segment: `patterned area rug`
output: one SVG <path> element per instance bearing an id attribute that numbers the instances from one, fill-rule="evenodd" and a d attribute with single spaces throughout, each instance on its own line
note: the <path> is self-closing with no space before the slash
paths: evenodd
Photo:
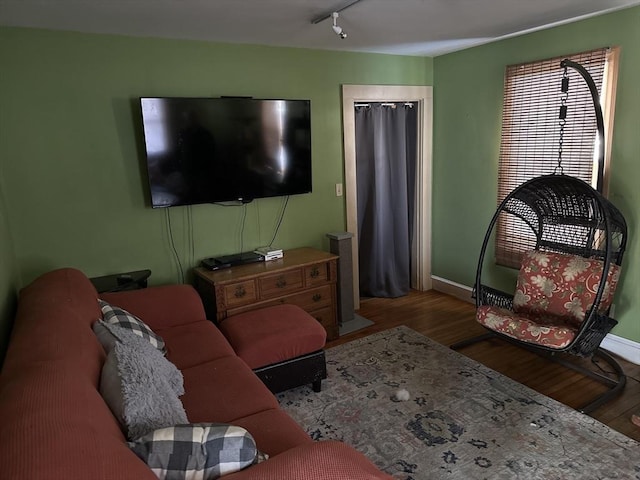
<path id="1" fill-rule="evenodd" d="M 329 378 L 323 382 L 323 392 L 315 393 L 306 386 L 277 395 L 281 405 L 315 439 L 338 439 L 350 444 L 365 454 L 383 470 L 398 479 L 408 480 L 429 479 L 640 479 L 640 444 L 585 415 L 579 413 L 431 340 L 407 327 L 399 327 L 326 350 Z M 409 392 L 409 401 L 398 401 L 395 393 L 404 388 Z"/>

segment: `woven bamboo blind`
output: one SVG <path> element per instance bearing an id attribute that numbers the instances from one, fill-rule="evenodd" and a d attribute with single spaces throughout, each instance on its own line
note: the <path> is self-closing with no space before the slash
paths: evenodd
<path id="1" fill-rule="evenodd" d="M 593 78 L 600 93 L 602 88 L 608 49 L 604 48 L 587 52 L 523 64 L 507 66 L 505 74 L 501 144 L 499 157 L 498 204 L 516 187 L 534 177 L 553 173 L 557 166 L 560 134 L 559 115 L 563 70 L 560 66 L 561 61 L 566 58 L 581 64 Z M 568 108 L 563 138 L 562 173 L 577 177 L 595 186 L 598 165 L 595 157 L 597 136 L 596 118 L 589 88 L 578 72 L 568 68 L 569 81 Z M 497 223 L 496 236 L 496 264 L 519 268 L 522 252 L 535 247 L 535 238 L 527 225 L 516 217 L 502 214 Z"/>

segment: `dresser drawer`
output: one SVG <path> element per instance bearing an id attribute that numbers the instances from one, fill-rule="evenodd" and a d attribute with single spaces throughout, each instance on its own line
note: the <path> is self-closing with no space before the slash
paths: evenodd
<path id="1" fill-rule="evenodd" d="M 248 281 L 238 282 L 222 286 L 224 300 L 227 308 L 232 308 L 238 306 L 245 305 L 257 301 L 257 292 L 255 280 L 246 280 Z"/>
<path id="2" fill-rule="evenodd" d="M 302 308 L 308 312 L 312 312 L 327 307 L 333 308 L 332 291 L 331 285 L 327 285 L 322 287 L 306 290 L 302 292 L 281 297 L 248 305 L 239 306 L 228 310 L 228 316 L 234 315 L 258 308 L 262 308 L 282 304 L 293 304 Z"/>
<path id="3" fill-rule="evenodd" d="M 309 313 L 326 329 L 333 328 L 336 324 L 334 309 L 331 307 L 327 307 L 320 309 Z"/>
<path id="4" fill-rule="evenodd" d="M 299 290 L 303 288 L 303 273 L 302 269 L 294 269 L 272 275 L 265 276 L 258 278 L 261 299 L 266 299 L 283 296 Z"/>
<path id="5" fill-rule="evenodd" d="M 305 267 L 305 281 L 307 286 L 311 286 L 320 285 L 327 283 L 329 279 L 329 263 L 321 263 L 319 264 L 313 265 Z"/>
<path id="6" fill-rule="evenodd" d="M 313 288 L 297 294 L 288 296 L 285 302 L 297 305 L 309 312 L 332 305 L 333 301 L 332 296 L 332 289 L 330 285 L 326 285 L 321 287 Z"/>

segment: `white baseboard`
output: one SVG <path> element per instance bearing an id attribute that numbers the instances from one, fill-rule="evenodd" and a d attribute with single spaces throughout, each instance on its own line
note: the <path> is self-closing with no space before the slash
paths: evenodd
<path id="1" fill-rule="evenodd" d="M 608 334 L 602 342 L 600 347 L 626 360 L 635 364 L 640 365 L 640 343 L 621 337 L 612 334 Z M 471 296 L 472 288 L 437 276 L 432 276 L 432 288 L 437 291 L 450 295 L 467 302 L 475 303 Z"/>
<path id="2" fill-rule="evenodd" d="M 432 276 L 432 288 L 437 291 L 450 295 L 467 302 L 476 304 L 472 297 L 472 288 L 437 276 Z"/>
<path id="3" fill-rule="evenodd" d="M 601 345 L 602 348 L 610 352 L 615 354 L 624 359 L 635 364 L 640 365 L 640 343 L 621 337 L 611 334 L 607 334 Z"/>

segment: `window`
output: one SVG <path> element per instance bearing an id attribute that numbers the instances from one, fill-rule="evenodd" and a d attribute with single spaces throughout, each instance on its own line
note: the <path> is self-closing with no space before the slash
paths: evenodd
<path id="1" fill-rule="evenodd" d="M 605 126 L 605 162 L 602 173 L 606 186 L 612 124 L 618 49 L 604 48 L 587 52 L 523 64 L 507 66 L 505 74 L 501 144 L 499 157 L 498 204 L 516 187 L 533 177 L 554 173 L 558 164 L 560 130 L 559 115 L 563 70 L 560 66 L 561 61 L 567 58 L 582 65 L 592 77 L 599 91 Z M 587 84 L 578 72 L 569 67 L 569 91 L 566 103 L 568 108 L 563 137 L 562 156 L 562 173 L 580 178 L 595 187 L 597 183 L 599 166 L 597 161 L 598 139 L 595 113 L 591 95 Z M 518 269 L 523 252 L 535 247 L 535 238 L 523 221 L 508 214 L 498 219 L 496 230 L 496 263 Z"/>

